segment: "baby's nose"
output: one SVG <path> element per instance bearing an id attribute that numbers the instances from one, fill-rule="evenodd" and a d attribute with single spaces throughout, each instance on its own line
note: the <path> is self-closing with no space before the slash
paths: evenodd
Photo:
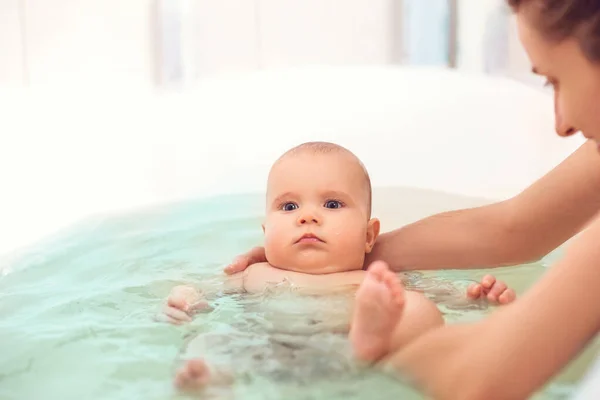
<path id="1" fill-rule="evenodd" d="M 298 224 L 312 224 L 310 223 L 319 224 L 321 219 L 314 214 L 303 214 L 305 215 L 300 216 L 298 220 Z"/>

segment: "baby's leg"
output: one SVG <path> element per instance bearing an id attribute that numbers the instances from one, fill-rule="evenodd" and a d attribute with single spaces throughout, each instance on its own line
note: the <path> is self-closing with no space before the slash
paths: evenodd
<path id="1" fill-rule="evenodd" d="M 203 389 L 209 386 L 219 386 L 232 384 L 233 380 L 232 371 L 228 368 L 221 366 L 216 366 L 206 361 L 203 357 L 212 352 L 214 356 L 215 349 L 227 349 L 230 345 L 230 337 L 220 334 L 201 334 L 191 338 L 184 347 L 184 353 L 187 353 L 183 360 L 177 361 L 182 363 L 175 373 L 174 383 L 176 387 L 182 390 L 191 391 Z"/>
<path id="2" fill-rule="evenodd" d="M 379 360 L 390 352 L 399 348 L 426 331 L 444 323 L 442 316 L 436 305 L 421 294 L 416 292 L 406 291 L 398 277 L 390 271 L 385 263 L 376 263 L 369 269 L 366 277 L 357 292 L 353 319 L 351 324 L 350 339 L 356 356 L 363 361 L 372 362 Z"/>

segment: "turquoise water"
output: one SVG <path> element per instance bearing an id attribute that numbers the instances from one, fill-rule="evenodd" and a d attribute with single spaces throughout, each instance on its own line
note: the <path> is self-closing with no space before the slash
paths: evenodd
<path id="1" fill-rule="evenodd" d="M 201 282 L 218 287 L 223 266 L 234 256 L 261 242 L 262 195 L 240 195 L 193 201 L 142 211 L 89 219 L 33 247 L 18 258 L 0 265 L 7 274 L 0 277 L 0 342 L 2 346 L 2 358 L 0 362 L 0 398 L 4 400 L 21 399 L 170 399 L 187 398 L 172 387 L 173 372 L 179 357 L 191 351 L 185 346 L 189 339 L 200 334 L 213 333 L 230 340 L 228 354 L 214 350 L 215 357 L 229 357 L 234 364 L 245 357 L 244 348 L 251 341 L 264 340 L 266 335 L 254 332 L 252 338 L 236 339 L 249 331 L 240 328 L 261 317 L 260 312 L 244 313 L 243 308 L 266 300 L 235 295 L 214 297 L 212 313 L 198 315 L 190 325 L 178 326 L 157 322 L 155 318 L 171 288 L 176 284 Z M 205 393 L 201 398 L 279 399 L 336 398 L 353 399 L 422 398 L 418 394 L 397 381 L 373 371 L 331 373 L 327 378 L 306 380 L 307 368 L 301 362 L 293 369 L 282 360 L 270 360 L 271 370 L 284 369 L 288 378 L 276 379 L 267 374 L 247 370 L 230 391 Z M 435 298 L 435 290 L 448 286 L 460 287 L 470 279 L 480 278 L 486 271 L 443 271 L 434 273 L 410 275 L 414 285 L 431 288 Z M 540 263 L 516 268 L 497 270 L 498 274 L 522 292 L 544 272 Z M 311 346 L 311 357 L 321 363 L 339 356 L 330 352 L 335 346 L 344 347 L 344 336 L 324 336 L 321 342 L 335 345 Z M 455 321 L 477 319 L 492 310 L 482 307 L 474 309 L 447 309 L 447 319 Z M 551 386 L 538 398 L 545 399 L 563 398 L 571 387 L 563 382 Z M 296 307 L 293 314 L 301 318 L 302 310 Z M 341 357 L 339 363 L 330 368 L 335 369 L 345 362 Z"/>

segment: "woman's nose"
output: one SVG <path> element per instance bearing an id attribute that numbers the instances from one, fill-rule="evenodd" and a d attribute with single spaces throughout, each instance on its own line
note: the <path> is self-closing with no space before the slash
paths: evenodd
<path id="1" fill-rule="evenodd" d="M 557 119 L 556 127 L 555 128 L 558 135 L 562 137 L 568 137 L 576 133 L 578 131 L 574 127 L 564 124 L 559 123 Z"/>
<path id="2" fill-rule="evenodd" d="M 567 120 L 563 118 L 562 110 L 559 104 L 559 99 L 555 96 L 555 129 L 557 134 L 562 137 L 567 137 L 572 135 L 576 133 L 577 129 L 570 125 Z"/>

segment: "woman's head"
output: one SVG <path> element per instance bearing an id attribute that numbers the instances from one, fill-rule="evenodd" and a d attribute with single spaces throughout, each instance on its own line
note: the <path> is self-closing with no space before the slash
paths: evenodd
<path id="1" fill-rule="evenodd" d="M 600 142 L 600 2 L 596 0 L 506 0 L 516 13 L 520 38 L 532 64 L 534 72 L 545 76 L 554 89 L 555 95 L 555 107 L 557 132 L 564 137 L 581 130 L 585 136 Z"/>

